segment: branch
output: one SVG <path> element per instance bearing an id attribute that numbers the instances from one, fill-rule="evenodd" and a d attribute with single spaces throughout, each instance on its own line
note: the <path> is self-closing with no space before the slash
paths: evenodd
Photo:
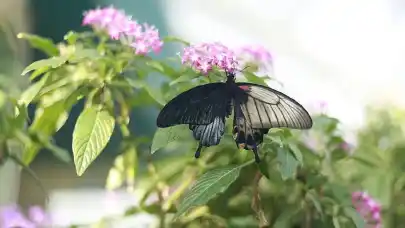
<path id="1" fill-rule="evenodd" d="M 259 228 L 265 228 L 270 227 L 270 224 L 267 219 L 262 207 L 261 202 L 259 191 L 259 183 L 262 176 L 263 176 L 261 172 L 259 171 L 257 171 L 254 178 L 253 185 L 253 196 L 251 206 L 254 211 L 255 211 L 257 219 L 258 219 L 259 223 Z"/>

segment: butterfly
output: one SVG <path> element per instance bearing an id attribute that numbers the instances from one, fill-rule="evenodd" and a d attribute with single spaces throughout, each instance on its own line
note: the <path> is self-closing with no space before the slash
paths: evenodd
<path id="1" fill-rule="evenodd" d="M 313 124 L 312 118 L 304 107 L 292 98 L 283 93 L 268 87 L 256 84 L 244 82 L 235 82 L 235 73 L 226 71 L 227 80 L 223 82 L 210 83 L 194 87 L 180 94 L 168 102 L 160 112 L 157 118 L 157 127 L 164 128 L 182 124 L 188 124 L 194 138 L 200 142 L 195 153 L 196 158 L 200 157 L 200 153 L 203 147 L 207 147 L 218 145 L 225 131 L 225 119 L 229 117 L 233 111 L 233 137 L 238 148 L 253 151 L 256 163 L 260 163 L 260 158 L 258 154 L 258 147 L 263 141 L 264 136 L 272 128 L 310 129 Z"/>

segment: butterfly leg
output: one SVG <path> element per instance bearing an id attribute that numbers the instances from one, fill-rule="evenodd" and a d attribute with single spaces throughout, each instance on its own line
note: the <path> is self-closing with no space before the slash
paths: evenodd
<path id="1" fill-rule="evenodd" d="M 258 154 L 257 146 L 255 144 L 252 149 L 253 153 L 254 153 L 255 161 L 256 163 L 260 163 L 261 160 Z"/>
<path id="2" fill-rule="evenodd" d="M 199 143 L 198 147 L 195 153 L 195 158 L 199 158 L 200 157 L 200 153 L 202 149 L 202 145 L 203 144 Z"/>

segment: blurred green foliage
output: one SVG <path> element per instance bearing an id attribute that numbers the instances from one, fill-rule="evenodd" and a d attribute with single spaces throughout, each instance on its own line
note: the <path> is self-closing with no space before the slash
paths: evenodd
<path id="1" fill-rule="evenodd" d="M 5 93 L 0 93 L 0 143 L 1 149 L 0 160 L 17 158 L 7 149 L 9 140 L 18 140 L 25 150 L 21 164 L 28 165 L 34 160 L 41 148 L 46 148 L 63 161 L 71 163 L 69 152 L 54 145 L 52 137 L 65 123 L 72 107 L 81 100 L 85 100 L 85 107 L 77 120 L 73 134 L 72 151 L 77 174 L 81 176 L 107 145 L 114 130 L 118 129 L 123 138 L 117 150 L 118 155 L 106 181 L 106 187 L 111 190 L 123 187 L 141 197 L 140 204 L 128 209 L 124 216 L 132 216 L 141 212 L 153 214 L 158 218 L 160 227 L 271 227 L 279 228 L 308 227 L 364 227 L 364 221 L 352 207 L 351 192 L 358 190 L 366 190 L 383 204 L 384 212 L 385 227 L 400 227 L 404 222 L 404 207 L 401 203 L 404 196 L 405 178 L 402 174 L 405 164 L 402 154 L 404 150 L 404 112 L 392 108 L 370 112 L 368 124 L 359 134 L 356 148 L 348 148 L 339 129 L 339 121 L 324 114 L 314 116 L 314 128 L 306 132 L 283 129 L 271 129 L 260 149 L 262 160 L 260 164 L 253 163 L 253 153 L 237 150 L 231 135 L 231 123 L 227 122 L 226 133 L 220 145 L 204 149 L 201 159 L 195 159 L 192 154 L 197 145 L 189 130 L 182 126 L 157 130 L 153 138 L 138 137 L 128 128 L 131 110 L 136 107 L 150 106 L 160 108 L 168 101 L 180 93 L 197 85 L 225 79 L 219 72 L 204 77 L 185 66 L 174 68 L 178 60 L 174 58 L 159 60 L 145 56 L 134 55 L 133 50 L 114 42 L 109 42 L 104 33 L 82 33 L 68 32 L 63 43 L 55 44 L 50 40 L 30 34 L 20 34 L 19 38 L 27 40 L 32 46 L 44 52 L 49 57 L 32 63 L 22 72 L 35 81 L 18 99 Z M 36 104 L 35 116 L 28 130 L 24 128 L 28 104 Z M 152 85 L 148 82 L 152 73 L 166 78 L 162 85 Z M 245 72 L 245 80 L 258 83 L 263 81 L 252 72 Z M 139 157 L 145 149 L 148 153 L 146 167 L 140 166 Z M 164 42 L 178 42 L 184 45 L 189 43 L 175 38 L 166 38 Z"/>

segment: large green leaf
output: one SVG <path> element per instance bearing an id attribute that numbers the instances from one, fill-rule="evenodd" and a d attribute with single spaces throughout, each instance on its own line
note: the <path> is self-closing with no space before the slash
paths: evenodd
<path id="1" fill-rule="evenodd" d="M 213 198 L 218 194 L 223 192 L 236 180 L 239 175 L 241 168 L 245 166 L 246 164 L 239 166 L 231 166 L 214 169 L 207 172 L 201 176 L 191 188 L 191 189 L 186 192 L 180 203 L 178 207 L 178 211 L 175 216 L 176 217 L 180 216 L 192 208 L 203 205 Z"/>
<path id="2" fill-rule="evenodd" d="M 165 128 L 161 128 L 157 129 L 152 142 L 151 151 L 152 155 L 154 153 L 158 150 L 172 145 L 173 143 L 178 142 L 185 143 L 183 142 L 192 140 L 192 135 L 187 125 L 178 125 L 173 127 Z"/>
<path id="3" fill-rule="evenodd" d="M 33 47 L 42 51 L 47 54 L 47 55 L 52 56 L 58 55 L 59 51 L 55 44 L 54 44 L 52 40 L 35 35 L 24 33 L 20 33 L 16 36 L 20 39 L 24 39 L 28 41 L 32 47 Z"/>
<path id="4" fill-rule="evenodd" d="M 290 151 L 290 150 L 284 147 L 280 147 L 277 151 L 277 160 L 279 163 L 279 167 L 283 180 L 288 179 L 294 177 L 297 168 L 299 164 L 299 163 L 294 156 Z"/>
<path id="5" fill-rule="evenodd" d="M 74 156 L 74 161 L 76 168 L 76 172 L 80 177 L 88 167 L 97 157 L 102 151 L 105 147 L 109 141 L 114 129 L 115 121 L 108 111 L 104 110 L 101 110 L 96 107 L 92 106 L 84 110 L 80 115 L 77 121 L 74 129 L 73 136 L 72 148 Z"/>

